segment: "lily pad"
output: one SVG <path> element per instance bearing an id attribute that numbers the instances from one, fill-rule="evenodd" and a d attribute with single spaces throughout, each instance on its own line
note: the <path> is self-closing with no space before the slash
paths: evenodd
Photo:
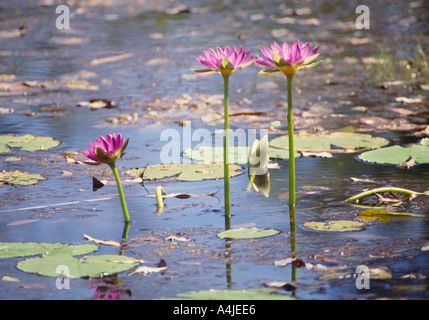
<path id="1" fill-rule="evenodd" d="M 200 147 L 196 149 L 186 149 L 182 155 L 195 161 L 201 161 L 209 163 L 219 163 L 223 162 L 223 147 Z M 248 163 L 248 158 L 250 147 L 244 146 L 238 146 L 234 147 L 229 147 L 229 162 L 237 164 L 244 164 Z M 288 159 L 289 157 L 288 151 L 286 151 L 283 149 L 269 148 L 269 159 Z M 299 157 L 300 155 L 297 151 L 294 157 Z"/>
<path id="2" fill-rule="evenodd" d="M 85 256 L 81 258 L 76 258 L 70 255 L 55 254 L 53 255 L 48 255 L 41 258 L 30 258 L 20 262 L 17 264 L 17 268 L 28 273 L 36 273 L 40 275 L 55 277 L 59 276 L 56 270 L 57 267 L 62 265 L 67 266 L 70 273 L 66 275 L 70 278 L 93 277 L 98 277 L 102 275 L 109 275 L 128 270 L 140 264 L 140 260 L 130 257 L 118 255 L 105 255 Z"/>
<path id="3" fill-rule="evenodd" d="M 340 232 L 357 231 L 365 229 L 366 224 L 362 222 L 355 221 L 349 220 L 334 220 L 332 221 L 321 222 L 313 221 L 304 223 L 303 226 L 310 229 L 320 231 Z"/>
<path id="4" fill-rule="evenodd" d="M 198 161 L 202 161 L 206 163 L 223 163 L 223 147 L 200 147 L 196 149 L 192 149 L 188 148 L 183 152 L 183 156 L 185 156 L 193 160 Z M 229 147 L 229 160 L 230 164 L 237 164 L 239 163 L 243 164 L 247 163 L 247 159 L 249 150 L 249 147 L 245 146 L 238 146 L 234 147 Z"/>
<path id="5" fill-rule="evenodd" d="M 397 145 L 392 146 L 364 152 L 357 157 L 364 161 L 374 163 L 387 164 L 400 165 L 406 162 L 410 163 L 409 159 L 413 159 L 416 164 L 429 163 L 429 146 L 422 144 L 414 144 L 404 147 Z M 412 164 L 407 167 L 414 165 Z"/>
<path id="6" fill-rule="evenodd" d="M 136 177 L 141 177 L 146 180 L 157 180 L 165 178 L 175 177 L 177 180 L 184 181 L 197 181 L 223 178 L 224 174 L 224 168 L 223 163 L 211 163 L 207 164 L 203 163 L 184 163 L 182 164 L 160 164 L 149 166 L 145 168 L 138 168 L 127 171 L 127 174 Z M 244 173 L 237 171 L 243 169 L 241 166 L 235 164 L 230 164 L 230 178 Z"/>
<path id="7" fill-rule="evenodd" d="M 371 149 L 380 147 L 389 144 L 388 140 L 382 137 L 373 137 L 367 134 L 354 133 L 350 132 L 340 132 L 315 134 L 304 132 L 299 132 L 294 138 L 295 150 L 330 150 L 333 146 L 346 149 L 351 149 L 355 150 L 362 149 Z M 288 135 L 285 135 L 272 139 L 270 143 L 272 147 L 283 149 L 289 149 Z"/>
<path id="8" fill-rule="evenodd" d="M 57 243 L 45 243 L 25 242 L 27 243 L 18 242 L 14 243 L 2 242 L 0 245 L 0 258 L 20 257 L 40 254 L 49 252 L 55 249 L 61 248 L 66 245 Z"/>
<path id="9" fill-rule="evenodd" d="M 249 239 L 265 237 L 272 236 L 280 233 L 280 231 L 273 229 L 248 228 L 237 228 L 239 229 L 235 229 L 224 231 L 218 234 L 218 237 L 222 238 L 239 239 Z"/>
<path id="10" fill-rule="evenodd" d="M 177 299 L 184 300 L 182 299 L 201 300 L 244 300 L 242 301 L 251 300 L 295 300 L 296 298 L 287 295 L 279 294 L 279 291 L 271 289 L 256 289 L 254 290 L 215 290 L 199 291 L 195 291 L 184 293 L 179 294 Z"/>
<path id="11" fill-rule="evenodd" d="M 46 180 L 46 178 L 39 174 L 31 174 L 27 172 L 22 172 L 18 170 L 14 171 L 4 171 L 0 172 L 0 182 L 12 185 L 30 185 L 35 184 L 40 180 Z"/>
<path id="12" fill-rule="evenodd" d="M 21 148 L 21 150 L 28 151 L 44 150 L 53 148 L 59 146 L 60 142 L 51 137 L 35 136 L 31 134 L 21 135 L 13 135 L 7 134 L 9 135 L 0 135 L 0 153 L 10 152 L 10 148 Z"/>
<path id="13" fill-rule="evenodd" d="M 90 244 L 71 246 L 66 244 L 56 243 L 47 243 L 25 242 L 2 242 L 0 245 L 0 258 L 20 257 L 27 256 L 42 254 L 47 255 L 76 255 L 87 254 L 91 252 L 95 251 L 99 248 L 97 246 Z"/>

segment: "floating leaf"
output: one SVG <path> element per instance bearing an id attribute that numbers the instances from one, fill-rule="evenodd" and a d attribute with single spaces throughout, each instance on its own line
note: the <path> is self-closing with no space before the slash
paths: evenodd
<path id="1" fill-rule="evenodd" d="M 0 182 L 1 182 L 12 185 L 30 185 L 35 184 L 40 180 L 47 180 L 42 175 L 38 174 L 31 174 L 27 172 L 22 172 L 18 170 L 14 171 L 6 171 L 0 172 Z"/>
<path id="2" fill-rule="evenodd" d="M 384 164 L 391 164 L 398 165 L 402 164 L 406 162 L 410 163 L 409 160 L 413 159 L 415 163 L 429 163 L 429 147 L 425 145 L 421 144 L 414 144 L 404 147 L 397 145 L 392 146 L 375 150 L 364 152 L 357 157 L 364 161 L 368 162 Z"/>
<path id="3" fill-rule="evenodd" d="M 48 255 L 41 258 L 32 258 L 22 261 L 17 264 L 17 268 L 25 272 L 31 273 L 35 273 L 46 276 L 56 277 L 60 274 L 55 270 L 59 266 L 64 265 L 68 267 L 69 273 L 66 275 L 70 278 L 91 277 L 98 277 L 102 275 L 109 275 L 128 270 L 136 266 L 140 263 L 140 260 L 126 256 L 116 255 L 103 255 L 87 256 L 80 258 L 76 258 L 72 256 L 55 254 L 56 255 Z"/>
<path id="4" fill-rule="evenodd" d="M 346 132 L 340 132 L 315 134 L 304 132 L 299 132 L 295 137 L 294 141 L 295 149 L 304 151 L 313 150 L 327 150 L 332 151 L 332 146 L 347 149 L 371 149 L 380 147 L 388 144 L 390 142 L 386 139 L 381 137 L 372 137 L 371 135 L 365 134 Z M 270 145 L 273 147 L 283 149 L 288 149 L 288 135 L 284 135 L 271 140 Z"/>
<path id="5" fill-rule="evenodd" d="M 85 244 L 81 245 L 65 245 L 61 247 L 55 249 L 47 253 L 46 255 L 68 255 L 72 256 L 79 255 L 87 254 L 95 251 L 98 250 L 98 246 L 91 244 Z"/>
<path id="6" fill-rule="evenodd" d="M 183 152 L 183 156 L 185 156 L 193 160 L 198 161 L 203 161 L 207 163 L 223 163 L 223 147 L 200 147 L 194 150 L 192 149 L 187 149 Z M 243 164 L 247 163 L 249 148 L 246 146 L 238 146 L 234 147 L 229 147 L 229 161 L 232 165 L 233 163 L 238 164 L 238 163 Z"/>
<path id="7" fill-rule="evenodd" d="M 65 246 L 64 244 L 56 243 L 46 243 L 24 242 L 26 243 L 20 242 L 10 242 L 12 243 L 4 242 L 0 242 L 0 258 L 20 257 L 40 254 L 49 252 L 55 249 Z"/>
<path id="8" fill-rule="evenodd" d="M 366 224 L 362 222 L 347 220 L 332 220 L 334 221 L 318 222 L 314 221 L 303 223 L 304 227 L 314 230 L 323 231 L 339 232 L 356 231 L 362 230 L 365 228 Z"/>
<path id="9" fill-rule="evenodd" d="M 3 276 L 1 280 L 4 281 L 15 282 L 19 282 L 21 281 L 17 278 L 12 277 L 8 276 Z"/>
<path id="10" fill-rule="evenodd" d="M 169 177 L 174 177 L 178 180 L 183 181 L 197 181 L 223 178 L 224 174 L 224 168 L 223 163 L 212 163 L 208 164 L 198 163 L 185 163 L 181 164 L 161 164 L 149 166 L 141 169 L 134 169 L 127 171 L 127 174 L 137 177 L 141 177 L 144 179 L 153 180 L 157 180 Z M 233 177 L 243 173 L 236 170 L 242 169 L 240 165 L 230 164 L 230 176 Z"/>
<path id="11" fill-rule="evenodd" d="M 179 294 L 177 299 L 183 300 L 184 299 L 207 300 L 241 300 L 245 301 L 250 300 L 295 300 L 295 298 L 287 295 L 280 294 L 278 290 L 272 289 L 257 289 L 255 290 L 215 290 L 199 291 L 195 291 L 184 293 Z"/>
<path id="12" fill-rule="evenodd" d="M 21 148 L 21 150 L 29 151 L 44 150 L 53 148 L 59 146 L 60 142 L 55 140 L 51 137 L 47 137 L 35 136 L 30 134 L 22 135 L 13 135 L 7 134 L 9 135 L 0 135 L 0 153 L 6 152 L 10 152 L 10 148 Z"/>
<path id="13" fill-rule="evenodd" d="M 382 222 L 386 222 L 392 219 L 399 219 L 408 218 L 412 216 L 419 217 L 425 217 L 422 215 L 407 213 L 398 213 L 390 212 L 386 210 L 382 209 L 370 209 L 359 213 L 358 216 L 359 217 L 369 221 L 373 220 L 378 219 Z"/>
<path id="14" fill-rule="evenodd" d="M 224 231 L 218 234 L 218 237 L 222 238 L 239 239 L 248 239 L 266 237 L 275 235 L 280 233 L 280 231 L 272 229 L 262 229 L 253 227 L 251 228 L 241 228 Z"/>
<path id="15" fill-rule="evenodd" d="M 135 54 L 132 52 L 128 53 L 126 53 L 108 57 L 95 59 L 91 60 L 90 65 L 92 65 L 93 66 L 102 64 L 107 63 L 115 62 L 132 57 Z"/>
<path id="16" fill-rule="evenodd" d="M 24 242 L 0 243 L 0 258 L 20 257 L 27 256 L 42 254 L 47 255 L 76 255 L 87 254 L 97 250 L 98 248 L 97 246 L 89 244 L 82 245 L 70 246 L 66 244 L 56 243 L 46 243 Z"/>
<path id="17" fill-rule="evenodd" d="M 223 147 L 200 147 L 196 149 L 187 149 L 183 152 L 183 156 L 187 157 L 195 161 L 201 161 L 209 163 L 223 163 Z M 249 152 L 250 148 L 246 146 L 238 146 L 234 147 L 229 147 L 229 162 L 237 164 L 244 164 L 248 163 Z M 288 152 L 283 149 L 269 148 L 269 159 L 288 159 L 289 155 Z M 299 157 L 300 155 L 297 151 L 294 157 Z"/>

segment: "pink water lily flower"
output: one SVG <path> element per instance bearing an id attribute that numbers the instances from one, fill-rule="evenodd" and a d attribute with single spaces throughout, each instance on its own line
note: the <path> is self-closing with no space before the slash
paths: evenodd
<path id="1" fill-rule="evenodd" d="M 244 50 L 242 46 L 237 50 L 233 45 L 231 49 L 227 46 L 224 48 L 217 47 L 216 50 L 210 49 L 204 51 L 204 56 L 201 55 L 195 59 L 209 69 L 195 70 L 192 71 L 199 72 L 220 72 L 224 77 L 228 77 L 233 71 L 244 68 L 248 66 L 256 60 L 253 54 L 250 54 L 250 50 Z"/>
<path id="2" fill-rule="evenodd" d="M 128 143 L 129 139 L 125 140 L 120 134 L 116 135 L 115 133 L 108 133 L 105 139 L 102 135 L 99 139 L 96 139 L 95 144 L 91 143 L 89 145 L 89 151 L 87 148 L 82 154 L 92 161 L 87 161 L 83 163 L 87 164 L 94 165 L 99 165 L 103 163 L 112 164 L 124 151 Z"/>
<path id="3" fill-rule="evenodd" d="M 275 42 L 270 47 L 271 49 L 262 46 L 261 50 L 266 59 L 257 56 L 256 63 L 268 67 L 270 67 L 259 72 L 260 74 L 264 74 L 281 71 L 287 76 L 292 76 L 300 69 L 306 69 L 311 68 L 321 63 L 321 61 L 312 63 L 320 54 L 318 51 L 319 46 L 317 46 L 311 50 L 309 43 L 302 44 L 296 39 L 292 46 L 284 42 L 282 46 Z"/>

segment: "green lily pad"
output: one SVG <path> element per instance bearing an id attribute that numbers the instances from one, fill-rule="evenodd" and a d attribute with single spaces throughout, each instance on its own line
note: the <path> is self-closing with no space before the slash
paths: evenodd
<path id="1" fill-rule="evenodd" d="M 414 144 L 404 147 L 397 145 L 392 146 L 364 152 L 357 157 L 364 161 L 374 163 L 387 164 L 400 165 L 406 162 L 409 163 L 408 167 L 412 166 L 415 163 L 429 163 L 429 147 L 427 146 L 425 141 L 423 141 L 424 144 Z M 410 163 L 410 159 L 414 159 L 414 163 Z"/>
<path id="2" fill-rule="evenodd" d="M 208 163 L 223 163 L 223 147 L 200 147 L 196 149 L 187 149 L 183 152 L 183 156 L 184 156 L 195 161 L 202 161 Z M 248 158 L 250 147 L 244 146 L 238 146 L 234 147 L 229 147 L 229 162 L 232 164 L 245 164 L 248 162 Z M 269 148 L 269 159 L 288 159 L 289 157 L 288 151 L 281 149 L 273 148 Z M 299 157 L 300 155 L 297 151 L 294 157 Z"/>
<path id="3" fill-rule="evenodd" d="M 30 185 L 35 184 L 40 180 L 46 180 L 46 178 L 39 174 L 31 174 L 27 172 L 22 172 L 18 170 L 14 171 L 6 171 L 0 172 L 0 182 L 12 185 Z"/>
<path id="4" fill-rule="evenodd" d="M 340 232 L 357 231 L 365 229 L 366 224 L 362 222 L 347 220 L 332 220 L 334 221 L 318 222 L 314 221 L 303 223 L 304 227 L 314 230 L 321 231 Z"/>
<path id="5" fill-rule="evenodd" d="M 299 132 L 294 138 L 295 150 L 327 150 L 332 149 L 332 146 L 348 149 L 371 149 L 380 147 L 388 144 L 390 142 L 386 139 L 381 137 L 373 137 L 367 134 L 354 133 L 350 132 L 340 132 L 315 134 L 304 132 Z M 270 143 L 272 147 L 283 149 L 289 149 L 288 135 L 285 135 L 272 139 Z"/>
<path id="6" fill-rule="evenodd" d="M 370 209 L 359 213 L 357 217 L 370 221 L 378 219 L 381 222 L 386 222 L 392 219 L 399 219 L 408 218 L 412 216 L 419 217 L 425 217 L 422 215 L 407 213 L 398 213 L 390 212 L 386 210 L 382 209 Z"/>
<path id="7" fill-rule="evenodd" d="M 249 239 L 265 237 L 272 236 L 280 233 L 280 231 L 272 229 L 264 229 L 256 228 L 252 227 L 254 228 L 241 228 L 223 231 L 218 234 L 218 237 L 222 238 L 239 239 Z"/>
<path id="8" fill-rule="evenodd" d="M 21 150 L 29 151 L 44 150 L 53 148 L 59 146 L 60 142 L 53 139 L 55 138 L 49 137 L 35 136 L 31 134 L 21 135 L 13 135 L 7 134 L 9 135 L 0 135 L 0 153 L 10 152 L 10 148 L 21 148 Z"/>
<path id="9" fill-rule="evenodd" d="M 184 181 L 197 181 L 224 178 L 224 168 L 223 163 L 184 163 L 182 164 L 160 164 L 149 166 L 146 168 L 138 168 L 127 171 L 127 174 L 136 177 L 141 177 L 143 172 L 143 179 L 152 180 L 157 180 L 165 178 L 175 177 L 177 180 Z M 230 178 L 244 173 L 237 171 L 243 169 L 241 166 L 235 164 L 230 164 Z"/>
<path id="10" fill-rule="evenodd" d="M 0 245 L 0 258 L 20 257 L 40 254 L 49 252 L 55 249 L 61 248 L 65 244 L 55 243 L 40 243 L 28 242 L 24 243 L 20 242 L 14 243 L 2 242 Z"/>
<path id="11" fill-rule="evenodd" d="M 105 255 L 85 256 L 81 258 L 76 258 L 70 255 L 56 254 L 48 255 L 41 258 L 30 258 L 20 262 L 16 265 L 18 269 L 28 273 L 36 273 L 40 275 L 55 277 L 58 277 L 57 267 L 63 265 L 67 267 L 70 272 L 66 275 L 70 278 L 93 277 L 97 277 L 108 274 L 113 274 L 128 270 L 140 264 L 140 260 L 130 257 L 119 255 Z"/>
<path id="12" fill-rule="evenodd" d="M 66 245 L 68 244 L 54 243 L 47 243 L 25 242 L 0 242 L 0 258 L 20 257 L 27 256 L 42 254 L 47 255 L 57 255 L 61 254 L 66 255 L 75 255 L 86 254 L 94 251 L 98 249 L 98 247 L 94 245 L 90 244 L 71 246 Z"/>
<path id="13" fill-rule="evenodd" d="M 295 300 L 296 298 L 287 295 L 279 294 L 278 290 L 263 288 L 265 289 L 245 290 L 215 290 L 199 291 L 195 291 L 184 293 L 179 294 L 177 298 L 172 298 L 183 300 L 183 299 L 198 300 L 244 300 L 242 301 L 251 300 Z"/>

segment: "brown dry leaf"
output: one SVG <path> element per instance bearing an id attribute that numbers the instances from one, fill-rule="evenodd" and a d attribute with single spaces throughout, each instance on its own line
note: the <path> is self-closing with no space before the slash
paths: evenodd
<path id="1" fill-rule="evenodd" d="M 86 80 L 71 80 L 73 81 L 69 81 L 66 83 L 66 87 L 70 89 L 76 89 L 87 90 L 96 91 L 100 88 L 98 86 L 94 85 L 93 85 Z"/>
<path id="2" fill-rule="evenodd" d="M 179 241 L 183 242 L 192 241 L 192 239 L 189 239 L 185 237 L 170 236 L 164 239 L 166 240 L 170 240 L 171 242 L 175 241 Z"/>
<path id="3" fill-rule="evenodd" d="M 106 99 L 93 99 L 89 101 L 81 101 L 77 103 L 77 106 L 88 106 L 90 110 L 95 110 L 103 108 L 108 108 L 106 109 L 118 107 L 117 106 L 117 103 L 114 101 Z"/>
<path id="4" fill-rule="evenodd" d="M 163 240 L 155 237 L 150 236 L 146 236 L 144 237 L 140 237 L 132 238 L 131 241 L 134 242 L 141 242 L 148 241 L 159 242 L 163 242 Z"/>
<path id="5" fill-rule="evenodd" d="M 134 54 L 132 51 L 131 53 L 127 53 L 109 57 L 103 58 L 93 59 L 89 64 L 93 66 L 106 63 L 116 62 L 121 60 L 126 59 L 134 55 Z"/>
<path id="6" fill-rule="evenodd" d="M 399 108 L 394 107 L 387 109 L 393 112 L 398 113 L 398 114 L 406 116 L 411 115 L 414 113 L 413 111 L 408 109 L 403 108 Z"/>
<path id="7" fill-rule="evenodd" d="M 351 38 L 349 41 L 350 44 L 355 45 L 360 45 L 367 44 L 371 43 L 371 40 L 368 38 Z"/>
<path id="8" fill-rule="evenodd" d="M 350 181 L 351 180 L 354 182 L 362 182 L 375 183 L 375 181 L 374 180 L 366 179 L 362 179 L 354 177 L 350 177 Z"/>
<path id="9" fill-rule="evenodd" d="M 295 283 L 291 282 L 277 281 L 273 281 L 271 282 L 266 282 L 265 285 L 266 286 L 274 288 L 285 289 L 283 290 L 291 291 L 296 290 L 299 286 Z"/>
<path id="10" fill-rule="evenodd" d="M 422 98 L 418 97 L 414 98 L 410 98 L 402 96 L 401 97 L 397 97 L 396 96 L 395 101 L 400 102 L 412 104 L 413 103 L 418 103 L 423 102 Z"/>
<path id="11" fill-rule="evenodd" d="M 26 224 L 35 222 L 39 220 L 40 219 L 23 219 L 25 220 L 20 220 L 12 222 L 7 224 L 7 226 L 14 226 Z"/>
<path id="12" fill-rule="evenodd" d="M 301 151 L 302 156 L 305 157 L 318 157 L 327 158 L 331 158 L 333 157 L 332 153 L 328 152 L 307 152 Z"/>
<path id="13" fill-rule="evenodd" d="M 132 272 L 127 275 L 131 275 L 137 273 L 146 273 L 144 274 L 155 272 L 163 272 L 167 270 L 168 268 L 167 264 L 166 264 L 165 260 L 161 259 L 157 266 L 155 267 L 142 266 L 137 268 Z"/>
<path id="14" fill-rule="evenodd" d="M 113 240 L 102 240 L 94 238 L 85 234 L 84 233 L 84 236 L 88 241 L 92 241 L 96 243 L 101 244 L 115 246 L 120 246 L 122 245 L 118 242 Z"/>

